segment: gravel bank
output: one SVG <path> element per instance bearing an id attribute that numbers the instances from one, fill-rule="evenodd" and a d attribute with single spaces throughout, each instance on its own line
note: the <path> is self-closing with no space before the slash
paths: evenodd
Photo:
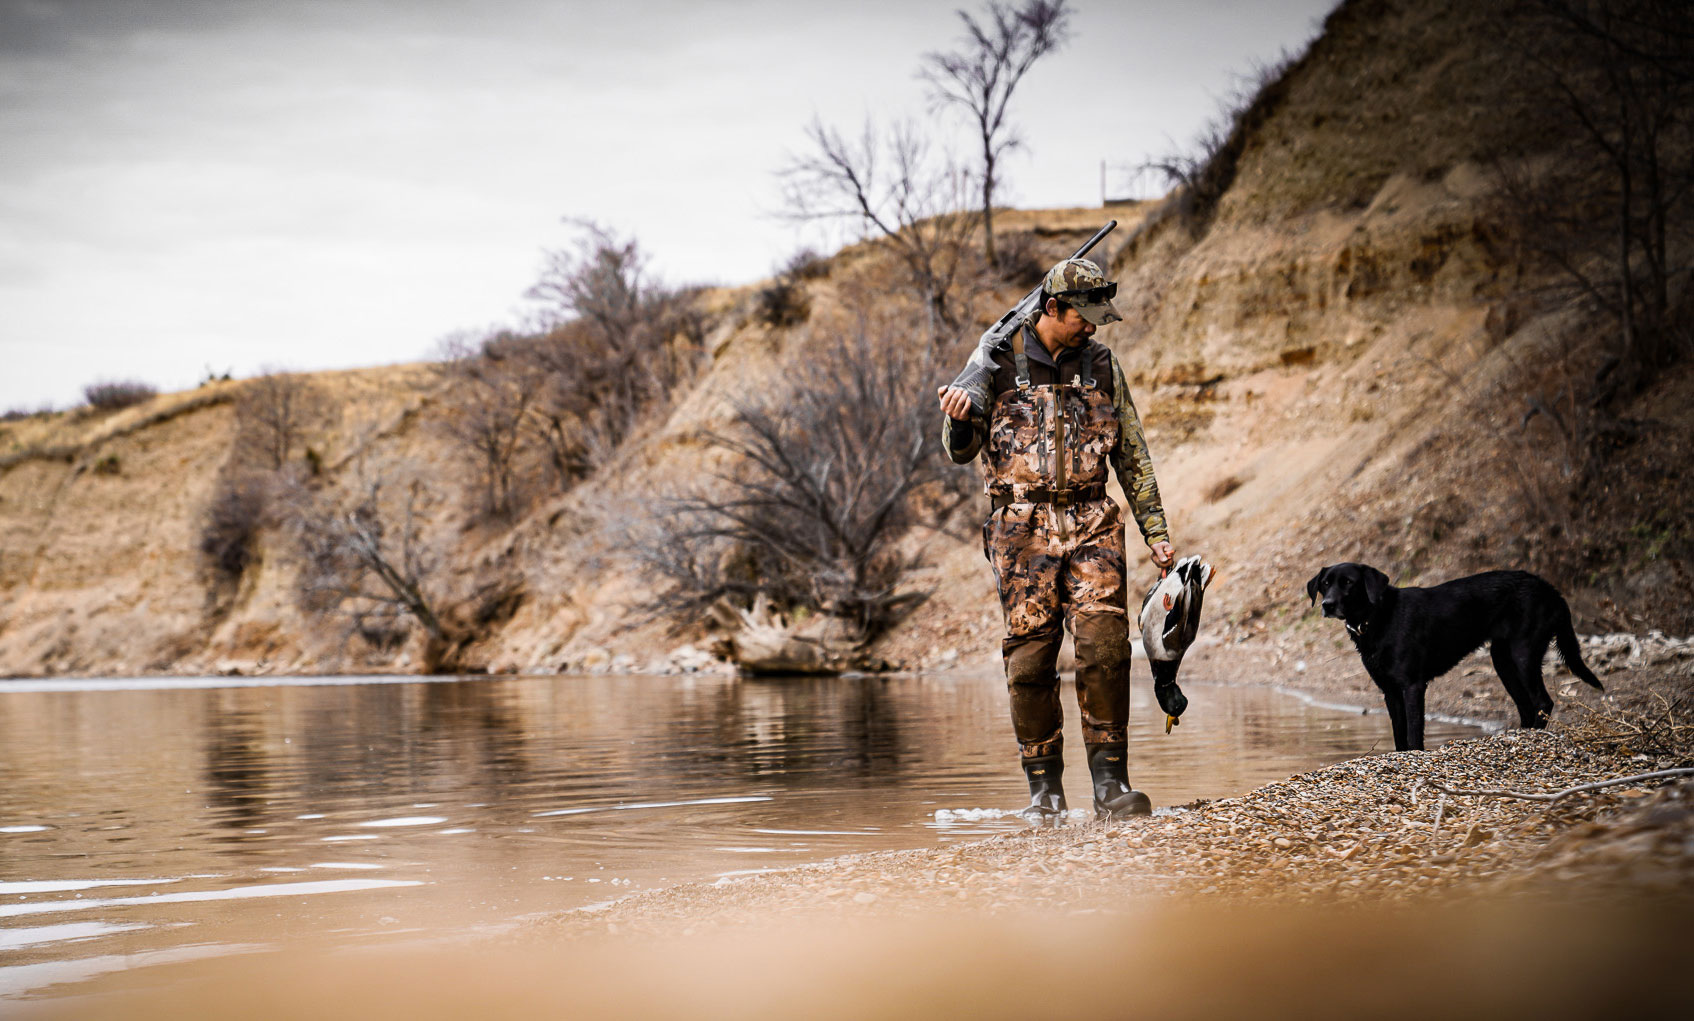
<path id="1" fill-rule="evenodd" d="M 1549 803 L 1436 794 L 1429 784 L 1545 791 L 1682 764 L 1590 751 L 1559 733 L 1513 730 L 1427 752 L 1390 753 L 1339 763 L 1269 785 L 1242 797 L 1199 803 L 1131 822 L 1078 824 L 951 847 L 845 857 L 781 872 L 638 894 L 596 910 L 571 912 L 538 926 L 538 935 L 693 934 L 807 914 L 925 916 L 950 909 L 994 913 L 1128 911 L 1152 898 L 1381 903 L 1455 890 L 1508 892 L 1547 879 L 1580 879 L 1588 890 L 1694 893 L 1694 783 L 1661 782 L 1617 788 Z"/>
<path id="2" fill-rule="evenodd" d="M 1514 728 L 1431 751 L 1372 755 L 1304 773 L 1237 797 L 1160 811 L 1154 818 L 1109 824 L 1083 823 L 940 848 L 849 856 L 775 873 L 639 893 L 599 909 L 571 912 L 535 926 L 536 936 L 695 935 L 800 916 L 915 917 L 957 911 L 1011 916 L 1133 911 L 1149 903 L 1175 899 L 1219 902 L 1402 903 L 1448 894 L 1510 894 L 1554 883 L 1600 896 L 1694 895 L 1694 783 L 1682 780 L 1621 787 L 1546 803 L 1486 797 L 1442 796 L 1429 785 L 1545 792 L 1593 781 L 1694 764 L 1687 747 L 1645 755 L 1584 733 L 1600 716 L 1694 698 L 1694 642 L 1655 635 L 1586 638 L 1583 656 L 1608 685 L 1602 696 L 1550 661 L 1546 683 L 1558 702 L 1553 732 L 1516 730 L 1516 713 L 1482 652 L 1430 687 L 1430 712 Z M 1286 636 L 1197 647 L 1184 675 L 1196 679 L 1289 686 L 1325 702 L 1360 705 L 1381 713 L 1381 702 L 1351 647 Z"/>

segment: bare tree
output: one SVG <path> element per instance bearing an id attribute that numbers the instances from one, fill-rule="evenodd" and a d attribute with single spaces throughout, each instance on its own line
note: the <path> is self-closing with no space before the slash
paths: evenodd
<path id="1" fill-rule="evenodd" d="M 1602 312 L 1617 326 L 1611 356 L 1596 383 L 1597 400 L 1633 392 L 1694 346 L 1675 306 L 1694 269 L 1694 15 L 1685 0 L 1530 0 L 1514 11 L 1519 46 L 1539 73 L 1531 81 L 1561 120 L 1556 149 L 1539 161 L 1499 161 L 1501 191 L 1521 241 L 1556 270 L 1572 297 Z"/>
<path id="2" fill-rule="evenodd" d="M 517 356 L 498 334 L 482 344 L 473 344 L 463 336 L 450 338 L 443 344 L 445 356 L 439 368 L 450 385 L 439 422 L 442 433 L 452 441 L 471 465 L 478 478 L 483 513 L 490 518 L 507 519 L 515 510 L 520 468 L 519 459 L 528 422 L 546 379 L 528 360 Z"/>
<path id="3" fill-rule="evenodd" d="M 620 238 L 614 231 L 590 219 L 570 218 L 566 221 L 581 232 L 570 248 L 546 250 L 543 273 L 525 295 L 539 304 L 544 326 L 553 326 L 579 318 L 589 324 L 605 342 L 617 340 L 645 305 L 664 290 L 647 278 L 648 260 L 635 239 Z"/>
<path id="4" fill-rule="evenodd" d="M 657 531 L 635 547 L 638 558 L 668 584 L 652 607 L 664 614 L 697 613 L 725 598 L 744 607 L 762 595 L 783 610 L 806 609 L 840 619 L 860 640 L 872 637 L 923 595 L 904 588 L 917 559 L 897 546 L 911 522 L 911 496 L 943 474 L 931 408 L 911 381 L 935 371 L 934 353 L 898 345 L 892 324 L 879 328 L 864 315 L 846 336 L 818 338 L 820 351 L 794 360 L 783 375 L 792 385 L 763 399 L 738 404 L 730 427 L 709 434 L 708 441 L 729 458 L 711 486 L 667 503 L 655 520 Z"/>
<path id="5" fill-rule="evenodd" d="M 444 623 L 438 610 L 439 598 L 430 590 L 441 563 L 423 544 L 418 509 L 421 485 L 417 480 L 408 485 L 403 503 L 385 500 L 381 479 L 367 482 L 346 497 L 327 492 L 312 495 L 294 516 L 294 534 L 303 562 L 297 585 L 301 605 L 320 613 L 342 613 L 370 637 L 381 633 L 368 625 L 373 621 L 412 620 L 428 635 L 425 667 L 432 672 L 452 667 L 452 651 L 465 637 Z"/>
<path id="6" fill-rule="evenodd" d="M 244 384 L 236 406 L 237 432 L 237 459 L 246 466 L 278 471 L 285 467 L 295 446 L 302 441 L 306 431 L 322 412 L 322 397 L 317 388 L 299 375 L 268 370 Z"/>
<path id="7" fill-rule="evenodd" d="M 583 233 L 571 248 L 547 252 L 544 274 L 526 295 L 539 304 L 542 330 L 533 336 L 502 343 L 511 356 L 531 366 L 544 381 L 528 420 L 534 438 L 544 446 L 559 482 L 567 485 L 589 467 L 604 463 L 643 418 L 666 401 L 678 383 L 694 373 L 703 339 L 703 327 L 689 292 L 672 289 L 654 280 L 647 270 L 647 259 L 635 239 L 625 239 L 591 221 L 575 221 Z"/>
<path id="8" fill-rule="evenodd" d="M 910 289 L 927 313 L 931 342 L 949 339 L 961 328 L 964 313 L 955 291 L 965 272 L 964 247 L 975 228 L 975 217 L 964 211 L 962 176 L 949 158 L 932 154 L 922 132 L 910 122 L 897 123 L 882 133 L 869 120 L 855 142 L 815 119 L 806 132 L 812 151 L 791 161 L 781 173 L 787 215 L 799 221 L 839 220 L 857 225 L 863 235 L 883 238 L 907 271 Z"/>
<path id="9" fill-rule="evenodd" d="M 1069 13 L 1063 0 L 1025 0 L 1021 7 L 990 0 L 980 20 L 964 10 L 956 12 L 964 25 L 964 37 L 956 50 L 926 53 L 920 75 L 929 85 L 932 101 L 939 106 L 956 106 L 970 113 L 977 132 L 982 162 L 980 187 L 985 259 L 990 266 L 996 265 L 992 214 L 995 195 L 1000 183 L 1000 164 L 1003 157 L 1022 143 L 1007 117 L 1009 103 L 1020 81 L 1037 60 L 1064 43 L 1069 33 Z"/>
<path id="10" fill-rule="evenodd" d="M 209 577 L 211 597 L 215 608 L 228 608 L 228 599 L 253 561 L 260 533 L 279 524 L 282 511 L 302 473 L 287 471 L 292 453 L 323 413 L 322 392 L 301 376 L 269 370 L 243 384 L 235 406 L 235 435 L 209 501 L 199 518 L 199 549 Z"/>

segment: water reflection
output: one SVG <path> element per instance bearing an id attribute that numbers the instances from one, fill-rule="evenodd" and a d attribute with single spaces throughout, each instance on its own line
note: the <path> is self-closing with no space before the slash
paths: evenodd
<path id="1" fill-rule="evenodd" d="M 270 769 L 269 757 L 264 752 L 258 724 L 252 713 L 216 706 L 207 714 L 205 732 L 205 771 L 208 796 L 214 804 L 211 808 L 212 821 L 238 832 L 220 837 L 227 842 L 239 844 L 242 831 L 263 825 L 266 818 L 265 804 L 271 785 L 267 780 Z"/>
<path id="2" fill-rule="evenodd" d="M 41 960 L 67 953 L 149 952 L 198 944 L 275 940 L 295 931 L 367 934 L 409 927 L 427 931 L 591 903 L 641 888 L 800 863 L 837 854 L 969 839 L 1019 824 L 969 809 L 1014 807 L 1025 799 L 999 677 L 740 680 L 712 677 L 472 678 L 456 682 L 113 689 L 57 692 L 0 690 L 0 879 L 8 910 L 40 916 L 41 937 L 13 941 L 8 959 Z M 1186 723 L 1168 738 L 1146 690 L 1134 691 L 1130 776 L 1161 805 L 1239 793 L 1302 769 L 1387 746 L 1385 719 L 1319 709 L 1265 689 L 1194 686 Z M 1074 795 L 1087 800 L 1082 743 L 1069 720 Z M 61 891 L 114 883 L 137 884 L 134 894 L 100 898 Z M 1462 730 L 1431 723 L 1432 743 Z"/>

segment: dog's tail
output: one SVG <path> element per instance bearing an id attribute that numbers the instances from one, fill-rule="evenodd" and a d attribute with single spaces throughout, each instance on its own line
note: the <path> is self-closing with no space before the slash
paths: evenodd
<path id="1" fill-rule="evenodd" d="M 1603 685 L 1582 660 L 1580 652 L 1580 645 L 1574 630 L 1568 606 L 1560 596 L 1559 603 L 1559 619 L 1556 626 L 1555 638 L 1559 652 L 1567 667 L 1574 675 L 1592 687 L 1604 691 Z"/>

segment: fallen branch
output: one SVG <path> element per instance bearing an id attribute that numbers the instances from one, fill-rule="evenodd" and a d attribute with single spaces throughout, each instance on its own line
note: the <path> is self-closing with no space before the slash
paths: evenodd
<path id="1" fill-rule="evenodd" d="M 1652 772 L 1581 785 L 1550 793 L 1532 793 L 1504 790 L 1450 788 L 1437 781 L 1429 780 L 1428 785 L 1444 794 L 1510 798 L 1541 802 L 1551 802 L 1567 796 L 1624 784 L 1694 775 L 1694 766 Z"/>

